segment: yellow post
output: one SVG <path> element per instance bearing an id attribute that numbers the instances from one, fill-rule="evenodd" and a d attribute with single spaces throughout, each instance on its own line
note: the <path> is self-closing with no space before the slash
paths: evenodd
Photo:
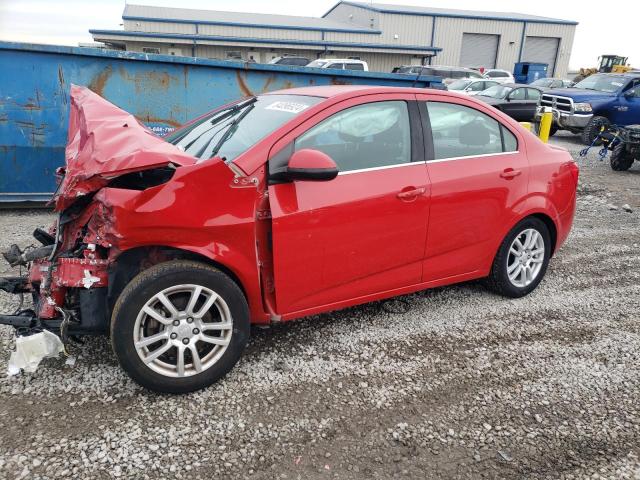
<path id="1" fill-rule="evenodd" d="M 522 126 L 529 131 L 532 131 L 532 126 L 531 122 L 520 122 L 521 127 Z"/>
<path id="2" fill-rule="evenodd" d="M 550 107 L 544 107 L 544 112 L 542 115 L 540 122 L 539 137 L 544 143 L 548 143 L 549 136 L 553 118 L 553 115 Z"/>

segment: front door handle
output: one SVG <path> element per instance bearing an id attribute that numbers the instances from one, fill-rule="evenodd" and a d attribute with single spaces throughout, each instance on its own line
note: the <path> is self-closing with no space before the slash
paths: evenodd
<path id="1" fill-rule="evenodd" d="M 506 179 L 512 179 L 520 175 L 523 172 L 520 170 L 516 170 L 512 168 L 506 168 L 500 173 L 500 177 Z"/>
<path id="2" fill-rule="evenodd" d="M 418 188 L 414 188 L 409 190 L 404 190 L 398 193 L 397 194 L 397 198 L 401 199 L 402 200 L 409 200 L 417 197 L 426 193 L 426 188 L 422 187 Z"/>

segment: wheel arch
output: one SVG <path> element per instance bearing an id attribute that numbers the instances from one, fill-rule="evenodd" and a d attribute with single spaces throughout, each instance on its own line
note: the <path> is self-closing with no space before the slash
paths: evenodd
<path id="1" fill-rule="evenodd" d="M 240 289 L 249 303 L 249 293 L 237 273 L 227 265 L 199 252 L 172 246 L 158 245 L 148 245 L 136 247 L 123 251 L 116 258 L 109 271 L 108 298 L 110 311 L 112 311 L 116 301 L 126 286 L 136 275 L 156 264 L 178 259 L 195 261 L 215 267 L 227 275 Z"/>
<path id="2" fill-rule="evenodd" d="M 534 213 L 523 218 L 537 218 L 545 224 L 548 229 L 551 241 L 551 249 L 550 256 L 553 256 L 556 250 L 557 244 L 557 238 L 558 234 L 557 227 L 555 223 L 551 217 L 547 213 L 537 212 L 539 213 Z"/>

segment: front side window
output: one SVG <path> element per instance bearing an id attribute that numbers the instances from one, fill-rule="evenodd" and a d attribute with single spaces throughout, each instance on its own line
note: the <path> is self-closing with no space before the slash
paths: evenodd
<path id="1" fill-rule="evenodd" d="M 456 91 L 464 90 L 471 84 L 471 80 L 465 79 L 460 79 L 453 82 L 449 85 L 447 86 L 448 90 L 458 90 Z"/>
<path id="2" fill-rule="evenodd" d="M 321 102 L 322 98 L 298 95 L 264 95 L 247 99 L 225 108 L 206 115 L 165 137 L 166 141 L 202 161 L 218 156 L 229 163 L 278 128 L 308 108 Z"/>
<path id="3" fill-rule="evenodd" d="M 487 115 L 472 108 L 452 103 L 438 102 L 427 102 L 427 108 L 431 127 L 434 150 L 434 160 L 492 154 L 514 151 L 517 151 L 517 141 L 513 135 L 497 121 Z"/>
<path id="4" fill-rule="evenodd" d="M 519 89 L 514 89 L 509 95 L 509 99 L 514 100 L 525 100 L 526 98 L 526 89 L 522 88 L 517 88 Z"/>
<path id="5" fill-rule="evenodd" d="M 469 86 L 468 90 L 476 92 L 480 92 L 480 91 L 484 90 L 484 82 L 478 81 L 479 82 L 474 82 Z"/>
<path id="6" fill-rule="evenodd" d="M 498 99 L 504 99 L 510 93 L 512 89 L 508 87 L 499 84 L 488 88 L 481 93 L 484 97 L 485 96 Z"/>
<path id="7" fill-rule="evenodd" d="M 322 151 L 332 158 L 341 172 L 402 164 L 411 162 L 411 141 L 409 117 L 407 104 L 403 101 L 383 101 L 350 107 L 329 117 L 313 127 L 295 141 L 295 150 L 312 149 Z"/>
<path id="8" fill-rule="evenodd" d="M 343 64 L 341 63 L 333 63 L 329 65 L 325 68 L 338 69 L 343 69 Z"/>
<path id="9" fill-rule="evenodd" d="M 321 68 L 328 63 L 326 60 L 316 60 L 311 62 L 306 65 L 308 67 L 312 67 Z"/>

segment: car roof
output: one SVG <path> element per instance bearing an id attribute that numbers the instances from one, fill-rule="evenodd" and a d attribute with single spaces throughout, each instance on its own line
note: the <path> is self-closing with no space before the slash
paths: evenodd
<path id="1" fill-rule="evenodd" d="M 359 85 L 328 85 L 324 86 L 314 86 L 285 89 L 266 93 L 262 95 L 290 95 L 311 96 L 325 98 L 331 98 L 340 96 L 351 97 L 362 95 L 394 93 L 401 93 L 412 94 L 430 92 L 445 95 L 458 96 L 454 94 L 450 94 L 445 90 L 424 88 L 379 86 Z"/>

